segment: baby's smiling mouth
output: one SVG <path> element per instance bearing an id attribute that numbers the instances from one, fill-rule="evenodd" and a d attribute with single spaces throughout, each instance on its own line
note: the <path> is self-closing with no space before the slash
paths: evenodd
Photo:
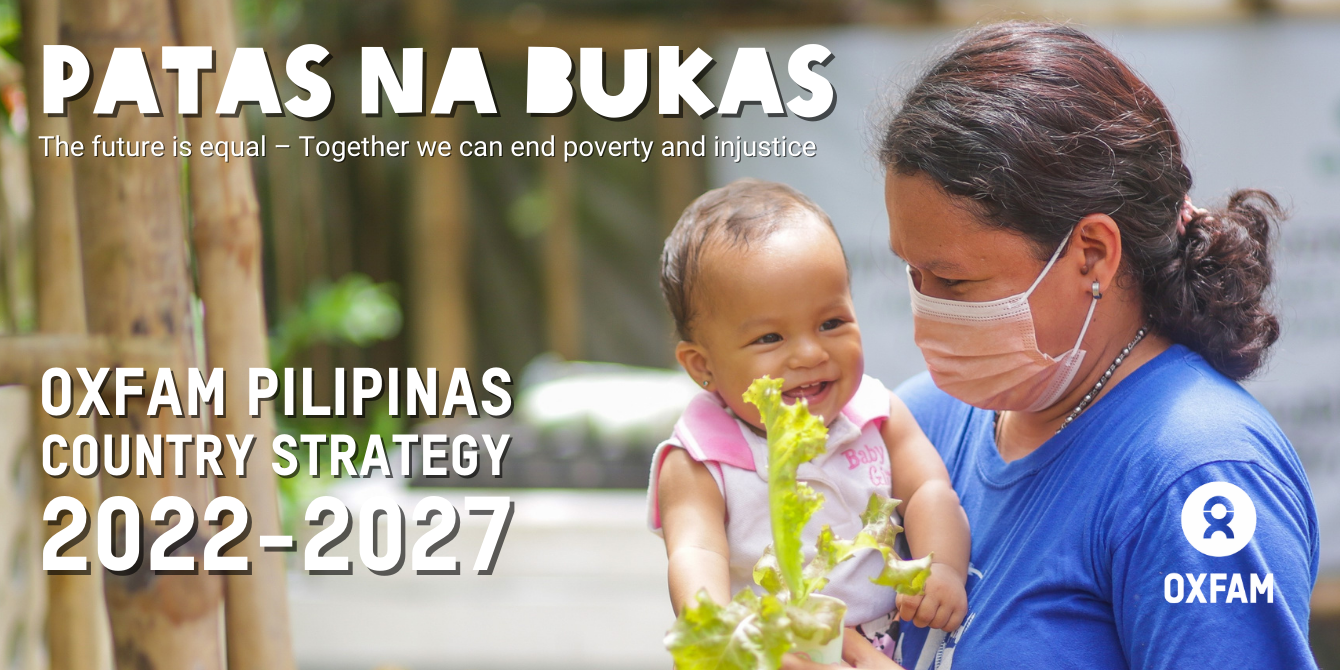
<path id="1" fill-rule="evenodd" d="M 783 398 L 793 403 L 798 400 L 804 399 L 811 403 L 817 399 L 825 395 L 827 391 L 832 385 L 833 381 L 818 381 L 807 384 L 797 386 L 782 392 Z"/>

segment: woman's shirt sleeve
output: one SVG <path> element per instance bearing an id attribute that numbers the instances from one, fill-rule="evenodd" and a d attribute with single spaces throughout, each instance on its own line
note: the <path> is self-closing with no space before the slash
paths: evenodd
<path id="1" fill-rule="evenodd" d="M 1316 668 L 1308 643 L 1309 603 L 1317 572 L 1318 543 L 1316 517 L 1293 483 L 1256 462 L 1216 461 L 1189 470 L 1144 508 L 1143 516 L 1121 530 L 1110 553 L 1112 601 L 1118 633 L 1130 668 Z M 1140 505 L 1131 505 L 1130 512 L 1140 514 Z"/>

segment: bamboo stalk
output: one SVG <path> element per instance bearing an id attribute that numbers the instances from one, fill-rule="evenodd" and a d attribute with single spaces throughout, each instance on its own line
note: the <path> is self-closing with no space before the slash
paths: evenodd
<path id="1" fill-rule="evenodd" d="M 90 332 L 116 337 L 142 336 L 168 338 L 184 366 L 195 366 L 191 293 L 180 192 L 180 166 L 177 159 L 87 157 L 74 163 L 88 324 Z M 135 572 L 104 575 L 116 667 L 126 670 L 140 668 L 218 670 L 223 666 L 219 616 L 224 579 L 201 570 L 196 574 L 154 574 L 145 560 Z M 87 95 L 69 105 L 73 135 L 89 140 L 100 133 L 104 139 L 173 142 L 177 115 L 175 89 L 160 63 L 162 46 L 176 42 L 167 0 L 67 0 L 62 7 L 62 39 L 88 57 L 95 77 L 90 90 L 99 91 L 114 47 L 140 47 L 159 93 L 162 116 L 143 116 L 134 105 L 123 105 L 114 116 L 94 116 L 95 95 Z M 104 496 L 125 495 L 146 511 L 164 496 L 176 495 L 203 511 L 209 492 L 209 480 L 196 477 L 102 477 L 101 485 Z M 132 398 L 127 404 L 127 418 L 99 418 L 98 432 L 112 434 L 188 434 L 205 432 L 202 420 L 175 417 L 165 412 L 156 417 L 147 416 L 147 398 Z M 167 450 L 169 472 L 175 468 L 175 453 Z M 146 541 L 151 542 L 155 527 L 147 524 Z M 209 535 L 210 527 L 200 523 L 199 534 Z"/>
<path id="2" fill-rule="evenodd" d="M 31 108 L 28 146 L 32 180 L 38 329 L 46 335 L 65 334 L 82 339 L 87 330 L 79 248 L 72 158 L 44 155 L 39 136 L 70 136 L 68 119 L 38 112 L 43 95 L 42 46 L 59 42 L 59 3 L 54 0 L 22 0 L 20 7 L 24 35 L 25 85 Z M 109 624 L 103 597 L 102 570 L 91 570 L 89 575 L 48 574 L 46 639 L 51 670 L 103 670 L 111 665 Z M 76 497 L 86 509 L 95 510 L 100 501 L 98 479 L 78 477 L 41 477 L 43 500 L 64 496 Z M 61 419 L 45 414 L 37 401 L 32 403 L 37 438 L 60 433 L 69 443 L 78 435 L 93 433 L 94 421 L 72 414 Z M 14 355 L 0 353 L 0 367 L 22 361 L 40 370 L 52 362 L 64 366 L 77 358 L 61 356 L 48 359 L 31 355 Z M 71 547 L 72 555 L 97 556 L 90 538 Z M 56 462 L 69 461 L 73 456 L 66 450 L 56 450 Z M 0 352 L 14 343 L 0 340 Z M 47 537 L 60 529 L 47 525 Z"/>
<path id="3" fill-rule="evenodd" d="M 258 206 L 249 158 L 233 158 L 227 163 L 195 154 L 190 159 L 190 184 L 200 293 L 205 309 L 205 336 L 208 364 L 213 369 L 223 369 L 233 384 L 225 384 L 226 402 L 232 410 L 210 420 L 215 434 L 254 434 L 261 445 L 270 442 L 276 430 L 271 415 L 256 417 L 238 409 L 246 406 L 247 394 L 244 383 L 248 368 L 269 366 L 260 260 L 262 241 Z M 232 670 L 282 670 L 295 668 L 290 639 L 284 556 L 260 549 L 260 535 L 281 535 L 276 483 L 271 471 L 272 454 L 264 449 L 251 455 L 250 477 L 227 476 L 215 479 L 216 492 L 241 499 L 251 513 L 253 529 L 227 553 L 251 557 L 252 574 L 229 574 L 225 586 L 228 669 Z M 226 72 L 237 44 L 231 3 L 214 0 L 174 0 L 180 37 L 184 43 L 212 45 L 217 50 L 220 72 Z M 197 140 L 239 142 L 247 140 L 243 118 L 203 114 L 185 121 L 188 136 Z M 202 97 L 206 109 L 216 105 L 222 90 L 222 76 L 204 77 Z M 233 473 L 234 463 L 224 463 L 223 472 Z M 224 460 L 234 460 L 231 451 Z"/>
<path id="4" fill-rule="evenodd" d="M 4 579 L 0 579 L 0 631 L 4 631 L 6 667 L 10 670 L 47 670 L 43 626 L 47 592 L 44 575 L 41 569 L 44 531 L 42 517 L 43 501 L 24 483 L 38 477 L 37 452 L 30 447 L 32 441 L 31 424 L 21 418 L 31 404 L 31 398 L 24 388 L 0 388 L 0 415 L 9 420 L 0 420 L 0 472 L 5 473 L 0 490 L 0 508 L 5 512 L 0 518 L 0 558 L 5 566 L 12 566 Z"/>
<path id="5" fill-rule="evenodd" d="M 50 116 L 39 111 L 43 94 L 42 55 L 44 45 L 58 43 L 59 2 L 51 0 L 21 0 L 26 67 L 25 80 L 31 112 L 29 116 L 29 146 L 34 196 L 34 236 L 40 280 L 37 286 L 39 330 L 49 333 L 82 334 L 86 332 L 83 280 L 80 262 L 72 159 L 68 157 L 46 156 L 37 137 L 58 135 L 70 138 L 69 125 L 66 117 Z"/>
<path id="6" fill-rule="evenodd" d="M 412 365 L 445 369 L 469 365 L 473 355 L 468 288 L 469 267 L 468 176 L 463 160 L 454 155 L 449 158 L 434 158 L 414 161 L 409 229 L 406 239 L 407 245 L 409 300 L 408 320 Z M 451 3 L 437 0 L 412 0 L 408 6 L 410 31 L 414 38 L 414 45 L 424 47 L 429 57 L 425 76 L 432 90 L 445 67 L 446 55 L 454 29 Z M 454 148 L 461 135 L 461 118 L 436 118 L 426 115 L 413 121 L 417 138 L 426 141 L 450 140 Z"/>
<path id="7" fill-rule="evenodd" d="M 163 338 L 119 338 L 70 334 L 37 335 L 0 337 L 0 385 L 21 384 L 36 388 L 46 370 L 58 366 L 69 372 L 76 386 L 81 384 L 73 371 L 75 367 L 95 368 L 128 367 L 144 368 L 151 377 L 158 368 L 178 368 L 182 362 L 172 350 L 174 343 Z"/>
<path id="8" fill-rule="evenodd" d="M 543 178 L 547 199 L 549 219 L 544 234 L 544 266 L 546 311 L 546 330 L 550 349 L 569 360 L 580 359 L 582 348 L 579 253 L 576 235 L 574 187 L 572 175 L 573 165 L 553 160 L 543 161 Z M 559 144 L 572 135 L 572 124 L 568 115 L 544 118 L 544 135 L 554 135 Z"/>
<path id="9" fill-rule="evenodd" d="M 304 242 L 300 195 L 296 185 L 297 159 L 288 152 L 276 152 L 266 159 L 268 194 L 268 207 L 271 225 L 275 294 L 276 302 L 271 306 L 275 314 L 282 315 L 300 304 L 306 282 L 307 246 Z M 287 118 L 274 117 L 264 119 L 264 126 L 272 136 L 279 136 L 290 127 Z"/>

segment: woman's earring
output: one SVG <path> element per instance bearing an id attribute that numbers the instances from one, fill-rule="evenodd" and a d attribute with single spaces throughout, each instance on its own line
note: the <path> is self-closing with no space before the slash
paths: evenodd
<path id="1" fill-rule="evenodd" d="M 705 389 L 707 388 L 710 382 L 710 380 L 704 380 L 701 382 L 701 386 Z"/>
<path id="2" fill-rule="evenodd" d="M 1093 299 L 1100 299 L 1103 297 L 1102 293 L 1100 289 L 1100 284 L 1096 279 L 1092 284 L 1091 291 Z"/>

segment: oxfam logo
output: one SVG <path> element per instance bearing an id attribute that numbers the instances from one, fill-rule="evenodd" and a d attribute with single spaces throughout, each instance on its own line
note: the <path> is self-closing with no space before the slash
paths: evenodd
<path id="1" fill-rule="evenodd" d="M 1189 495 L 1182 508 L 1181 521 L 1183 533 L 1190 544 L 1202 554 L 1217 557 L 1229 556 L 1241 550 L 1253 537 L 1257 522 L 1254 504 L 1244 491 L 1236 485 L 1225 482 L 1211 482 L 1201 486 Z"/>

